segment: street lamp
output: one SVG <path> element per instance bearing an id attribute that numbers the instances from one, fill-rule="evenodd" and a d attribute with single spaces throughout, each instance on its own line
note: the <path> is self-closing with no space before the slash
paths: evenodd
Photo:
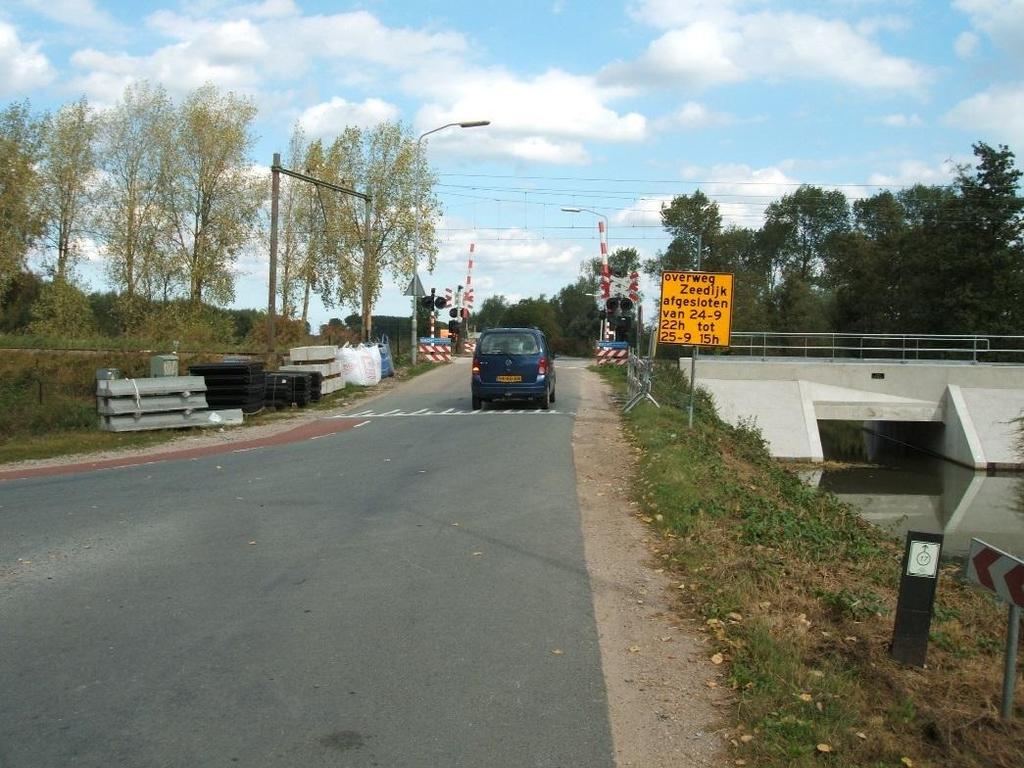
<path id="1" fill-rule="evenodd" d="M 423 139 L 429 135 L 451 127 L 468 128 L 483 127 L 490 124 L 490 120 L 477 120 L 473 121 L 464 121 L 448 123 L 420 134 L 416 143 L 417 158 L 421 156 Z M 411 362 L 414 366 L 417 361 L 418 344 L 417 331 L 417 321 L 418 297 L 413 294 L 412 301 L 411 347 Z M 421 245 L 421 228 L 417 219 L 413 265 L 413 284 L 418 272 L 418 258 Z"/>
<path id="2" fill-rule="evenodd" d="M 587 208 L 572 206 L 561 206 L 562 212 L 577 213 L 587 212 L 599 217 L 603 223 L 603 230 L 604 238 L 601 243 L 602 271 L 602 278 L 610 277 L 607 256 L 608 258 L 607 247 L 608 219 L 607 216 L 597 211 Z M 606 333 L 606 320 L 602 318 L 601 327 L 601 341 L 604 341 Z"/>

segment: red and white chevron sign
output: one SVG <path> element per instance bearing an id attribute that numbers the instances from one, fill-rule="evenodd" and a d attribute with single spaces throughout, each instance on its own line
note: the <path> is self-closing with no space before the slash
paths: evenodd
<path id="1" fill-rule="evenodd" d="M 967 568 L 968 579 L 995 593 L 1004 601 L 1011 605 L 1024 607 L 1024 561 L 991 546 L 978 539 L 972 539 Z"/>

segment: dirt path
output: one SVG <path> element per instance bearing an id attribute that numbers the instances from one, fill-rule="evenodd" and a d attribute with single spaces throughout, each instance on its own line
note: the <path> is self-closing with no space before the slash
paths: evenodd
<path id="1" fill-rule="evenodd" d="M 695 627 L 679 618 L 671 604 L 671 593 L 679 586 L 660 570 L 652 549 L 656 545 L 651 530 L 634 515 L 637 508 L 630 497 L 635 450 L 626 440 L 609 389 L 594 372 L 584 371 L 581 380 L 582 403 L 576 418 L 573 443 L 587 564 L 591 581 L 618 768 L 686 768 L 728 764 L 717 709 L 724 701 L 721 679 Z"/>

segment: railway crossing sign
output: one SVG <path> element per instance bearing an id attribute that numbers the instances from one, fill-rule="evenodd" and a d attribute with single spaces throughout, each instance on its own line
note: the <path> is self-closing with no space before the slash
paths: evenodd
<path id="1" fill-rule="evenodd" d="M 730 274 L 693 271 L 666 271 L 662 273 L 658 328 L 658 343 L 711 347 L 724 347 L 730 344 L 734 276 Z"/>

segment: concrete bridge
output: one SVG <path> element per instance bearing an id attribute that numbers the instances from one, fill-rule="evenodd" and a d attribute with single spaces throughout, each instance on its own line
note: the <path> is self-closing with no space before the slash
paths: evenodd
<path id="1" fill-rule="evenodd" d="M 1003 361 L 1024 358 L 1024 337 L 932 336 L 841 336 L 830 334 L 734 334 L 730 354 L 697 356 L 696 383 L 713 397 L 721 417 L 731 423 L 756 422 L 774 457 L 819 462 L 824 459 L 817 421 L 826 420 L 861 421 L 873 432 L 893 438 L 975 469 L 1024 469 L 1024 456 L 1017 448 L 1022 425 L 1015 420 L 1024 415 L 1024 364 Z M 681 358 L 680 367 L 688 376 L 692 358 Z M 794 343 L 797 338 L 810 341 L 804 344 Z"/>

